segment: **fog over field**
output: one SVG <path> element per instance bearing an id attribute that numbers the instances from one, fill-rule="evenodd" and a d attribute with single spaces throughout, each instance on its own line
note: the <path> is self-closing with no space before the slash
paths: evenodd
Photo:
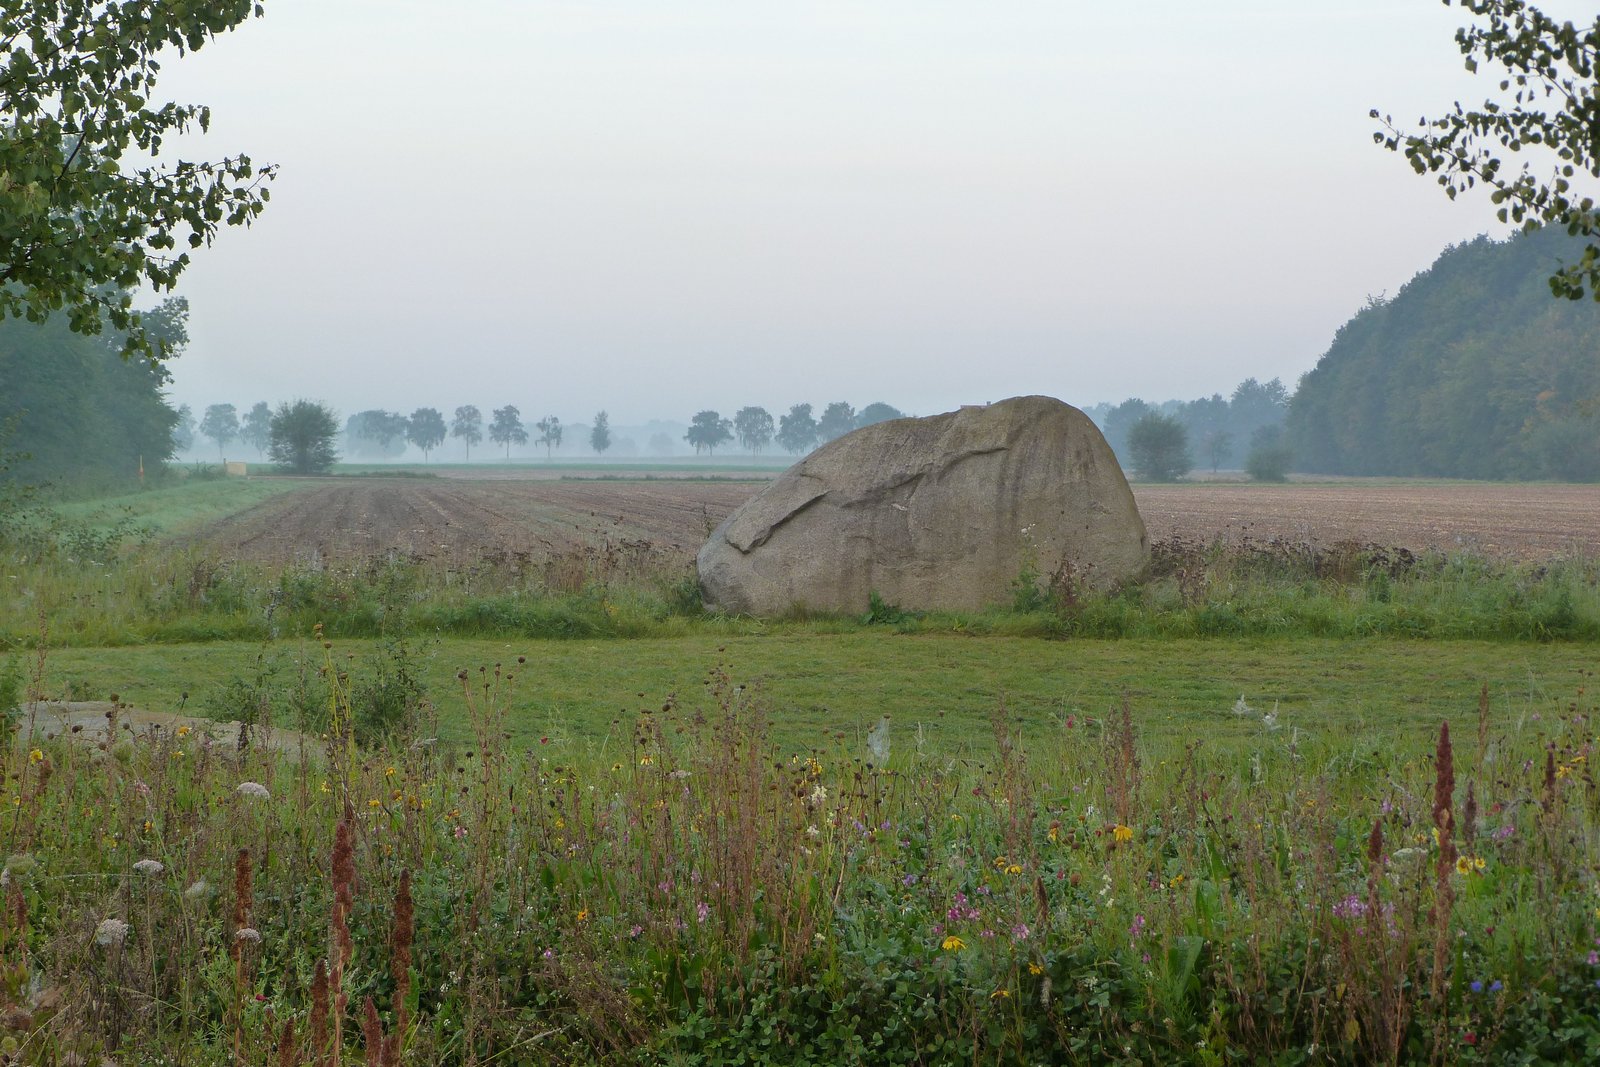
<path id="1" fill-rule="evenodd" d="M 209 157 L 241 149 L 283 167 L 270 206 L 250 232 L 225 232 L 184 277 L 193 343 L 174 367 L 174 404 L 320 398 L 341 411 L 511 404 L 576 423 L 605 408 L 619 424 L 688 416 L 703 407 L 886 400 L 914 414 L 1041 391 L 1077 403 L 1207 395 L 1251 376 L 1294 384 L 1368 295 L 1398 288 L 1446 245 L 1482 232 L 1491 216 L 1481 200 L 1453 204 L 1372 142 L 1374 106 L 1411 119 L 1482 98 L 1450 39 L 1463 13 L 1428 0 L 1308 6 L 1237 0 L 1205 5 L 1156 0 L 1095 8 L 1018 0 L 986 5 L 569 4 L 483 0 L 453 7 L 361 0 L 272 0 L 258 19 L 163 70 L 161 94 L 213 106 L 212 134 L 183 151 Z M 1557 17 L 1581 15 L 1580 4 L 1545 4 Z"/>

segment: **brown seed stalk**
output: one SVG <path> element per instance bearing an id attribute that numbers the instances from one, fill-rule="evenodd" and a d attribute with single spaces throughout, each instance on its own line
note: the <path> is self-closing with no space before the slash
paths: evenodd
<path id="1" fill-rule="evenodd" d="M 403 1034 L 407 1025 L 407 1005 L 411 983 L 410 974 L 414 933 L 414 912 L 411 894 L 411 872 L 405 868 L 401 873 L 394 903 L 394 918 L 390 950 L 390 964 L 394 985 L 394 990 L 391 1008 L 396 1034 Z"/>

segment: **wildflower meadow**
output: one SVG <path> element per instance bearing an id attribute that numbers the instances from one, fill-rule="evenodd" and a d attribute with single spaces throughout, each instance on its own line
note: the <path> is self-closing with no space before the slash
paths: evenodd
<path id="1" fill-rule="evenodd" d="M 440 741 L 425 718 L 377 737 L 360 735 L 351 684 L 331 647 L 324 658 L 328 715 L 321 733 L 283 737 L 264 724 L 225 747 L 202 729 L 125 729 L 113 719 L 104 741 L 42 737 L 7 750 L 0 969 L 1 1057 L 14 1064 L 859 1063 L 1564 1063 L 1600 1057 L 1600 881 L 1596 874 L 1595 701 L 1581 688 L 1545 709 L 1498 715 L 1488 694 L 1439 727 L 1432 752 L 1367 747 L 1359 737 L 1304 739 L 1243 699 L 1230 712 L 1253 725 L 1248 743 L 1147 742 L 1132 702 L 1058 723 L 1052 737 L 1023 746 L 1001 700 L 994 703 L 988 743 L 960 753 L 928 751 L 911 731 L 885 718 L 860 742 L 837 735 L 805 749 L 776 744 L 764 693 L 717 667 L 702 692 L 630 717 L 612 746 L 508 744 L 510 695 L 539 681 L 525 661 L 462 670 L 436 710 L 470 722 L 469 742 Z"/>

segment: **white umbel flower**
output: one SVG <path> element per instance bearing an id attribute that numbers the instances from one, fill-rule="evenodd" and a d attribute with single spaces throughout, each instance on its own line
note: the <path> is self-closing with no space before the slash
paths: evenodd
<path id="1" fill-rule="evenodd" d="M 253 781 L 246 781 L 239 784 L 235 791 L 237 795 L 259 799 L 270 799 L 270 791 L 263 785 Z"/>
<path id="2" fill-rule="evenodd" d="M 101 921 L 96 928 L 95 939 L 96 943 L 103 946 L 114 947 L 122 945 L 126 939 L 130 930 L 129 924 L 122 920 L 115 918 L 108 918 Z"/>
<path id="3" fill-rule="evenodd" d="M 133 870 L 140 874 L 153 877 L 162 874 L 166 868 L 160 861 L 150 858 L 144 858 L 133 864 Z"/>

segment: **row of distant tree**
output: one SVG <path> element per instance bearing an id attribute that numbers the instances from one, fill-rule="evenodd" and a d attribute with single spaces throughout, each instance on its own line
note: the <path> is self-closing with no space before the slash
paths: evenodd
<path id="1" fill-rule="evenodd" d="M 684 438 L 699 452 L 713 453 L 717 447 L 736 440 L 743 450 L 755 454 L 763 453 L 774 442 L 786 452 L 798 455 L 860 427 L 905 416 L 902 412 L 883 402 L 869 404 L 858 413 L 849 403 L 841 401 L 827 404 L 820 418 L 813 416 L 813 406 L 808 403 L 795 404 L 775 421 L 765 407 L 747 406 L 740 409 L 729 419 L 714 410 L 701 410 L 693 418 Z"/>
<path id="2" fill-rule="evenodd" d="M 347 418 L 342 429 L 346 452 L 353 458 L 392 458 L 411 446 L 422 452 L 425 459 L 448 438 L 459 440 L 469 461 L 472 449 L 488 441 L 510 457 L 512 448 L 535 444 L 551 458 L 567 438 L 568 427 L 554 414 L 526 424 L 515 404 L 492 409 L 487 419 L 478 406 L 462 405 L 448 418 L 437 408 L 421 407 L 409 414 L 378 409 L 361 411 Z M 736 441 L 743 451 L 758 455 L 773 446 L 797 455 L 861 426 L 903 416 L 887 403 L 873 403 L 858 411 L 845 401 L 829 403 L 818 418 L 809 403 L 797 404 L 775 419 L 763 406 L 745 406 L 729 418 L 712 409 L 694 415 L 683 438 L 698 453 L 714 454 L 718 448 Z M 181 453 L 194 449 L 198 437 L 210 439 L 223 457 L 234 442 L 243 443 L 263 457 L 275 454 L 274 421 L 284 409 L 275 410 L 259 401 L 241 415 L 235 404 L 209 404 L 197 421 L 187 404 L 179 408 L 173 443 Z M 604 455 L 614 444 L 608 412 L 602 411 L 582 430 L 586 444 L 595 454 Z M 340 432 L 336 416 L 323 405 L 315 424 L 326 427 L 331 448 Z"/>

